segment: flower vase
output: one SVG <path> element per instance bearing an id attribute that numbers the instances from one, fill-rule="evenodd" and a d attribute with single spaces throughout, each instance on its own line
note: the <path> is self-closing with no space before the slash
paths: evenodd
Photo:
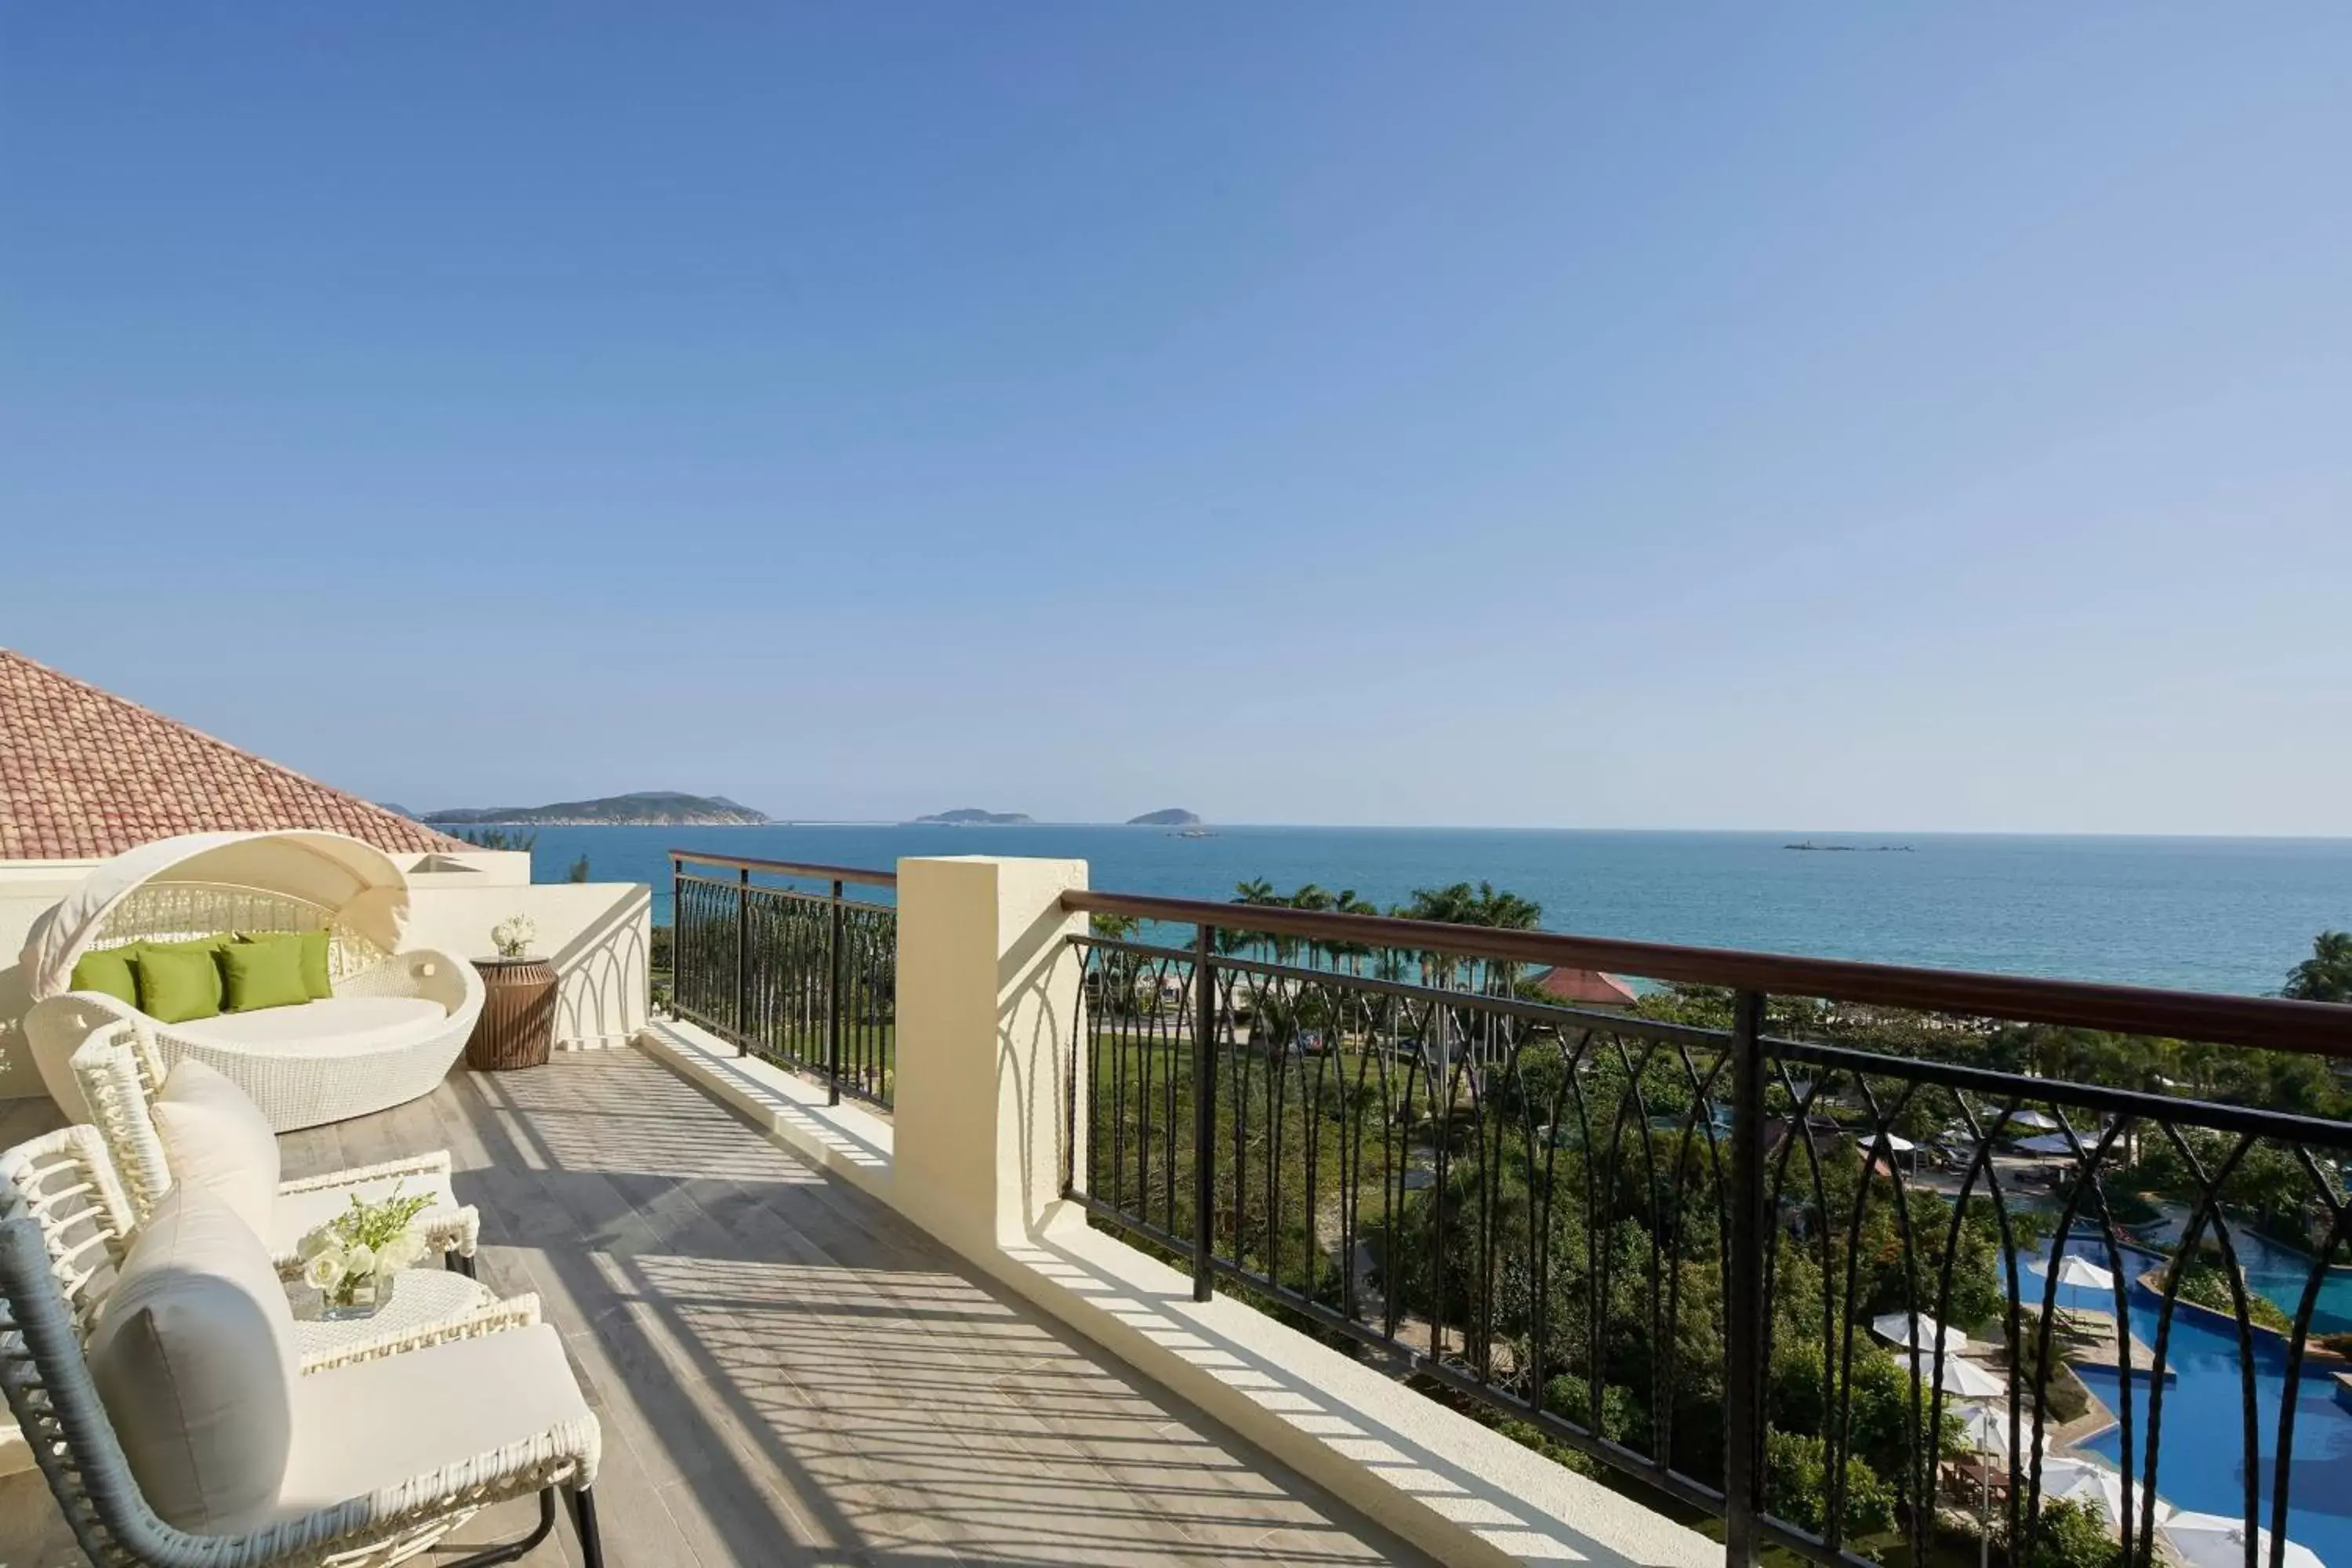
<path id="1" fill-rule="evenodd" d="M 353 1280 L 325 1293 L 320 1312 L 320 1321 L 338 1321 L 362 1320 L 374 1316 L 389 1300 L 396 1276 L 373 1273 Z"/>

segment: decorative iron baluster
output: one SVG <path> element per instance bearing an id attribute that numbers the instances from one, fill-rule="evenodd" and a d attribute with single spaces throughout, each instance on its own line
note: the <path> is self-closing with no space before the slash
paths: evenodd
<path id="1" fill-rule="evenodd" d="M 748 975 L 747 928 L 749 916 L 749 868 L 739 868 L 739 889 L 737 894 L 734 935 L 734 982 L 732 1023 L 740 1055 L 748 1053 L 748 1037 L 745 1028 Z"/>
<path id="2" fill-rule="evenodd" d="M 844 884 L 838 878 L 832 882 L 828 916 L 828 984 L 826 994 L 826 1053 L 825 1072 L 829 1105 L 837 1105 L 840 1100 L 842 1071 L 842 1038 L 845 1002 Z"/>
<path id="3" fill-rule="evenodd" d="M 1199 928 L 1192 976 L 1195 1008 L 1192 1023 L 1194 1202 L 1193 1206 L 1193 1300 L 1206 1303 L 1213 1294 L 1213 1210 L 1214 1200 L 1215 1063 L 1217 1026 L 1215 928 L 1204 924 Z M 1237 1177 L 1242 1167 L 1237 1158 L 1235 1166 Z"/>
<path id="4" fill-rule="evenodd" d="M 1765 1071 L 1761 1035 L 1765 997 L 1750 990 L 1736 996 L 1729 1048 L 1733 1058 L 1732 1144 L 1730 1218 L 1732 1289 L 1727 1301 L 1725 1514 L 1727 1568 L 1748 1568 L 1756 1562 L 1760 1542 L 1757 1521 L 1762 1510 L 1764 1431 L 1763 1384 L 1768 1339 L 1764 1313 L 1762 1259 L 1769 1232 L 1765 1206 L 1763 1134 Z"/>

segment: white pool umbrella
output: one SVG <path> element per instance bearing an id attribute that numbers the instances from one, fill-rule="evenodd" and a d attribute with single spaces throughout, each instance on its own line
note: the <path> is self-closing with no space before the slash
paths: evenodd
<path id="1" fill-rule="evenodd" d="M 2245 1527 L 2242 1519 L 2200 1512 L 2177 1512 L 2160 1530 L 2167 1541 L 2190 1568 L 2245 1568 Z M 2285 1568 L 2326 1568 L 2315 1552 L 2291 1540 L 2284 1543 L 2283 1561 Z M 2257 1531 L 2257 1563 L 2268 1568 L 2273 1548 L 2272 1533 L 2264 1530 Z"/>
<path id="2" fill-rule="evenodd" d="M 1955 1414 L 1961 1426 L 1960 1440 L 1971 1448 L 1980 1452 L 1995 1453 L 2005 1452 L 2006 1423 L 2004 1415 L 1990 1406 L 1964 1403 Z"/>
<path id="3" fill-rule="evenodd" d="M 2057 1283 L 2066 1286 L 2112 1291 L 2116 1282 L 2113 1272 L 2069 1253 L 2062 1258 L 2057 1273 Z M 2037 1261 L 2029 1265 L 2030 1272 L 2047 1278 L 2050 1271 L 2047 1262 Z"/>
<path id="4" fill-rule="evenodd" d="M 1964 1399 L 1996 1399 L 2006 1395 L 2008 1386 L 2002 1380 L 1975 1362 L 1948 1355 L 1937 1377 L 1938 1386 L 1946 1392 Z M 1922 1354 L 1923 1365 L 1927 1358 Z"/>
<path id="5" fill-rule="evenodd" d="M 2062 1125 L 2057 1120 L 2042 1112 L 2024 1108 L 2007 1118 L 2007 1126 L 2011 1129 L 2024 1129 L 2038 1131 L 2054 1131 Z"/>
<path id="6" fill-rule="evenodd" d="M 2045 1500 L 2067 1500 L 2099 1512 L 2112 1528 L 2120 1529 L 2123 1508 L 2123 1479 L 2117 1470 L 2080 1458 L 2062 1457 L 2044 1459 L 2042 1468 L 2042 1495 Z M 2175 1510 L 2159 1497 L 2155 1503 L 2155 1518 L 2159 1526 L 2173 1516 Z M 2139 1510 L 2145 1503 L 2145 1489 L 2135 1486 L 2132 1502 L 2137 1528 Z"/>
<path id="7" fill-rule="evenodd" d="M 1931 1354 L 1939 1342 L 1947 1354 L 1966 1348 L 1970 1342 L 1966 1333 L 1924 1314 L 1897 1313 L 1885 1314 L 1874 1320 L 1871 1326 L 1876 1335 L 1897 1346 L 1915 1347 Z"/>
<path id="8" fill-rule="evenodd" d="M 2010 1453 L 2010 1414 L 2006 1407 L 1978 1403 L 1961 1403 L 1954 1412 L 1961 1425 L 1961 1440 L 1979 1452 L 2005 1456 Z M 2031 1419 L 2021 1418 L 2021 1436 L 2031 1442 L 2033 1435 Z M 2046 1448 L 2047 1434 L 2045 1429 L 2042 1445 Z M 1974 1363 L 1959 1363 L 1974 1368 Z"/>

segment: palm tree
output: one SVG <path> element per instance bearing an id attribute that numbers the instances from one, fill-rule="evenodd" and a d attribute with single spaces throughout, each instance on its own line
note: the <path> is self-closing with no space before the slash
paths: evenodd
<path id="1" fill-rule="evenodd" d="M 1343 958 L 1347 960 L 1349 973 L 1359 974 L 1362 973 L 1362 961 L 1372 954 L 1373 950 L 1369 944 L 1354 942 L 1334 942 L 1324 945 L 1335 963 Z M 1354 915 L 1376 915 L 1380 912 L 1376 905 L 1360 897 L 1351 888 L 1331 896 L 1328 907 L 1331 912 Z"/>
<path id="2" fill-rule="evenodd" d="M 1478 895 L 1465 880 L 1444 888 L 1414 889 L 1406 904 L 1392 910 L 1392 914 L 1403 918 L 1461 924 L 1478 924 Z M 1492 892 L 1491 884 L 1486 884 L 1488 894 Z"/>
<path id="3" fill-rule="evenodd" d="M 1397 918 L 1465 925 L 1478 925 L 1476 897 L 1468 882 L 1460 882 L 1442 889 L 1414 889 L 1407 903 L 1390 911 Z M 1425 981 L 1441 988 L 1452 988 L 1458 961 L 1450 954 L 1425 951 L 1419 955 Z"/>
<path id="4" fill-rule="evenodd" d="M 1481 882 L 1475 906 L 1477 924 L 1493 930 L 1536 930 L 1541 918 L 1541 905 L 1508 891 L 1497 892 L 1489 882 Z M 1491 963 L 1486 976 L 1488 990 L 1497 994 L 1508 994 L 1515 989 L 1517 965 L 1507 962 Z"/>
<path id="5" fill-rule="evenodd" d="M 1477 923 L 1496 929 L 1515 930 L 1534 930 L 1538 925 L 1542 912 L 1540 904 L 1507 891 L 1497 892 L 1489 882 L 1481 882 L 1477 907 L 1481 918 Z"/>
<path id="6" fill-rule="evenodd" d="M 1297 939 L 1244 931 L 1220 930 L 1218 942 L 1220 951 L 1227 952 L 1240 952 L 1257 944 L 1265 944 L 1270 951 L 1273 962 L 1288 963 L 1296 955 Z M 1271 882 L 1263 877 L 1236 884 L 1234 904 L 1255 907 L 1287 907 L 1292 901 L 1276 893 Z"/>
<path id="7" fill-rule="evenodd" d="M 1288 907 L 1311 912 L 1328 911 L 1331 908 L 1332 895 L 1317 884 L 1310 882 L 1303 885 L 1282 901 Z M 1309 941 L 1305 943 L 1310 967 L 1328 953 L 1327 946 L 1320 942 Z"/>
<path id="8" fill-rule="evenodd" d="M 1114 950 L 1101 952 L 1094 965 L 1086 970 L 1086 981 L 1099 1001 L 1106 994 L 1120 1013 L 1132 1012 L 1137 1001 L 1138 983 L 1143 963 L 1139 955 Z M 1089 931 L 1093 937 L 1117 942 L 1131 940 L 1141 924 L 1138 918 L 1097 912 L 1089 915 Z"/>
<path id="9" fill-rule="evenodd" d="M 1391 912 L 1404 918 L 1492 929 L 1534 930 L 1542 916 L 1539 904 L 1515 894 L 1497 891 L 1490 881 L 1481 881 L 1475 889 L 1466 881 L 1438 889 L 1415 889 L 1408 904 Z M 1448 1009 L 1432 1008 L 1438 1082 L 1450 1084 L 1454 1025 Z M 1463 962 L 1450 954 L 1424 951 L 1420 956 L 1428 982 L 1442 989 L 1451 989 Z M 1505 963 L 1472 965 L 1480 990 L 1507 995 L 1514 987 L 1514 965 Z"/>
<path id="10" fill-rule="evenodd" d="M 1402 918 L 1502 930 L 1534 930 L 1541 920 L 1541 905 L 1508 891 L 1497 891 L 1490 881 L 1481 881 L 1475 889 L 1465 881 L 1444 888 L 1414 889 L 1409 903 L 1391 912 Z M 1424 967 L 1437 985 L 1451 986 L 1458 962 L 1448 955 L 1429 952 L 1422 955 Z M 1509 990 L 1511 965 L 1502 963 L 1496 970 L 1506 990 Z"/>
<path id="11" fill-rule="evenodd" d="M 2313 957 L 2296 965 L 2290 974 L 2283 994 L 2293 999 L 2352 1005 L 2352 931 L 2326 931 L 2315 937 Z"/>

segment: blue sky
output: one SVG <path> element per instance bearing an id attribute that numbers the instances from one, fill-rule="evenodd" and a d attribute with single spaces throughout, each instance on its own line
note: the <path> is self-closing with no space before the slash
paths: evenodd
<path id="1" fill-rule="evenodd" d="M 14 6 L 0 24 L 0 641 L 335 783 L 422 808 L 668 787 L 729 794 L 781 815 L 884 817 L 969 804 L 1092 820 L 1176 803 L 1243 822 L 2352 833 L 2352 8 L 2166 6 Z"/>

